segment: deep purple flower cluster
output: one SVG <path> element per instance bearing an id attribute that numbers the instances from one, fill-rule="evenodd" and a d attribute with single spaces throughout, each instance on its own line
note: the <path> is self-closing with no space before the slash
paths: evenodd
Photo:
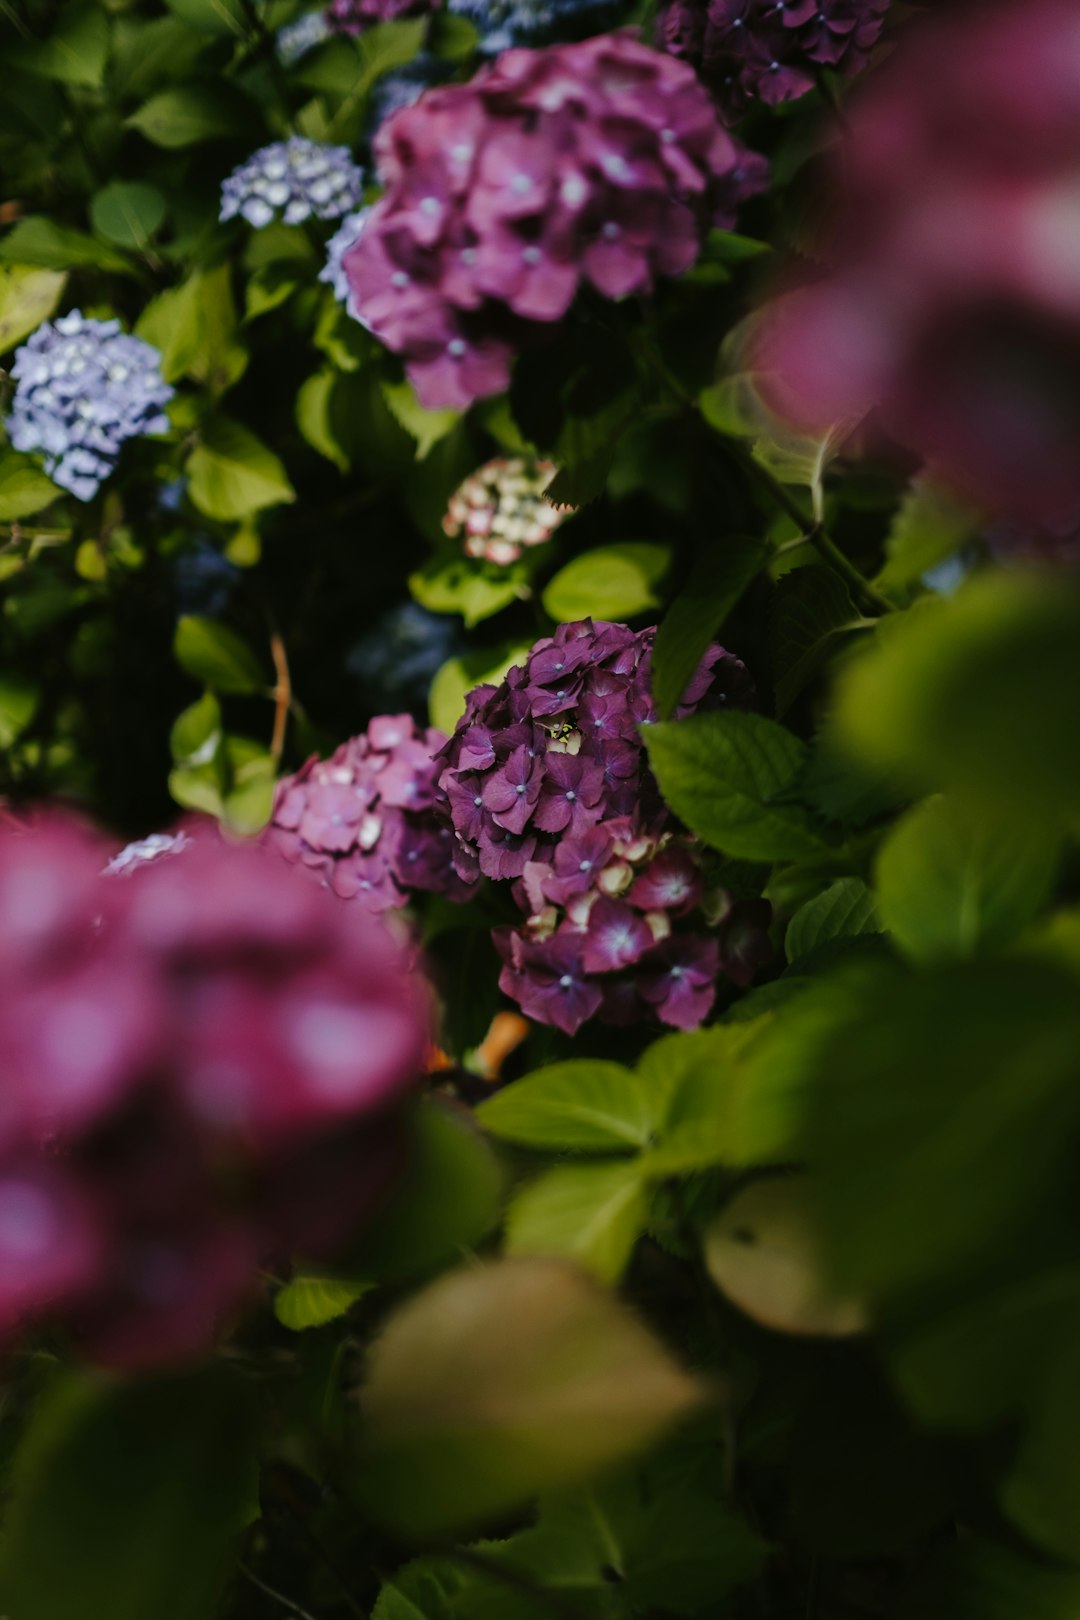
<path id="1" fill-rule="evenodd" d="M 434 814 L 438 768 L 435 756 L 447 739 L 436 729 L 421 730 L 408 714 L 377 716 L 365 732 L 347 741 L 326 760 L 311 757 L 297 774 L 280 782 L 265 839 L 285 857 L 313 871 L 341 898 L 358 900 L 364 909 L 379 912 L 405 905 L 412 891 L 434 891 L 455 899 L 467 899 L 471 888 L 456 872 L 453 834 Z"/>
<path id="2" fill-rule="evenodd" d="M 890 0 L 666 0 L 657 22 L 658 41 L 666 51 L 690 63 L 714 97 L 726 121 L 735 123 L 756 100 L 772 105 L 800 97 L 814 87 L 814 71 L 826 66 L 852 76 L 865 67 L 882 29 Z"/>
<path id="3" fill-rule="evenodd" d="M 327 220 L 338 218 L 355 207 L 360 198 L 364 172 L 353 162 L 349 149 L 294 136 L 260 149 L 229 175 L 222 185 L 220 219 L 224 222 L 238 215 L 259 230 L 278 218 L 287 225 L 299 224 L 311 218 Z"/>
<path id="4" fill-rule="evenodd" d="M 329 29 L 335 33 L 358 35 L 379 24 L 440 9 L 441 0 L 330 0 L 323 14 Z"/>
<path id="5" fill-rule="evenodd" d="M 427 1036 L 425 999 L 399 946 L 375 920 L 340 906 L 264 852 L 191 827 L 175 855 L 156 845 L 105 874 L 109 845 L 77 823 L 54 817 L 0 831 L 0 1065 L 5 1075 L 0 1120 L 0 1339 L 44 1319 L 63 1326 L 92 1357 L 115 1366 L 146 1366 L 207 1352 L 219 1327 L 256 1291 L 260 1266 L 295 1251 L 323 1257 L 340 1245 L 387 1188 L 401 1159 L 400 1107 L 423 1063 Z"/>
<path id="6" fill-rule="evenodd" d="M 544 492 L 557 471 L 553 462 L 500 457 L 493 459 L 467 477 L 450 498 L 442 526 L 449 539 L 461 539 L 466 554 L 505 567 L 516 561 L 524 550 L 547 542 L 570 514 L 567 509 L 557 509 L 545 500 Z"/>
<path id="7" fill-rule="evenodd" d="M 715 223 L 732 224 L 737 203 L 762 181 L 762 161 L 743 151 L 719 124 L 713 107 L 689 68 L 620 32 L 573 45 L 509 51 L 469 82 L 429 91 L 383 124 L 374 145 L 384 193 L 344 262 L 359 316 L 387 346 L 400 355 L 424 405 L 459 408 L 506 387 L 513 353 L 564 319 L 580 287 L 588 283 L 609 299 L 651 291 L 657 277 L 677 275 L 694 264 L 704 232 Z"/>
<path id="8" fill-rule="evenodd" d="M 649 772 L 638 728 L 657 718 L 650 678 L 653 631 L 587 620 L 559 627 L 553 637 L 539 641 L 497 688 L 483 685 L 470 694 L 466 715 L 442 753 L 441 806 L 455 833 L 458 869 L 465 880 L 480 872 L 497 881 L 513 881 L 515 899 L 530 921 L 522 928 L 501 931 L 496 939 L 506 963 L 501 983 L 530 1015 L 572 1033 L 587 1017 L 632 1018 L 653 1009 L 662 1020 L 686 1028 L 700 1021 L 712 1002 L 717 974 L 729 966 L 721 941 L 687 931 L 704 891 L 690 842 L 671 840 L 676 828 Z M 678 717 L 703 709 L 746 706 L 753 696 L 750 678 L 740 660 L 713 646 L 687 687 Z"/>
<path id="9" fill-rule="evenodd" d="M 175 392 L 161 377 L 161 353 L 142 340 L 122 332 L 119 321 L 88 318 L 77 310 L 40 326 L 17 352 L 10 372 L 17 386 L 7 424 L 9 440 L 16 450 L 43 453 L 46 470 L 56 483 L 84 502 L 90 500 L 115 467 L 123 443 L 130 438 L 168 431 L 169 423 L 163 409 Z"/>

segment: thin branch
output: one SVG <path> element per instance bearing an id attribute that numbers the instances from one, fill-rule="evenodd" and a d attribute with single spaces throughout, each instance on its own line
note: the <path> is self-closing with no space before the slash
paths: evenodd
<path id="1" fill-rule="evenodd" d="M 280 764 L 284 748 L 288 719 L 292 702 L 291 677 L 284 642 L 279 632 L 275 629 L 270 636 L 270 647 L 276 675 L 276 683 L 272 693 L 275 704 L 274 721 L 270 751 L 275 763 Z"/>
<path id="2" fill-rule="evenodd" d="M 238 1567 L 246 1579 L 253 1585 L 289 1612 L 295 1620 L 317 1620 L 317 1617 L 261 1579 L 246 1563 L 240 1562 Z"/>

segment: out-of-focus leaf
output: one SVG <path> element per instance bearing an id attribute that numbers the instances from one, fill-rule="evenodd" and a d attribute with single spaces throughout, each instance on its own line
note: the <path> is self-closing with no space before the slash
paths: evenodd
<path id="1" fill-rule="evenodd" d="M 705 1260 L 713 1281 L 733 1304 L 762 1325 L 786 1333 L 838 1337 L 864 1331 L 866 1324 L 865 1312 L 856 1300 L 838 1295 L 827 1285 L 804 1183 L 798 1178 L 773 1176 L 753 1183 L 735 1196 L 705 1233 Z"/>
<path id="2" fill-rule="evenodd" d="M 5 56 L 10 53 L 11 65 L 66 84 L 95 89 L 101 85 L 109 50 L 109 18 L 93 0 L 87 0 L 84 4 L 69 5 L 62 12 L 47 37 L 39 42 L 6 45 Z"/>
<path id="3" fill-rule="evenodd" d="M 763 569 L 769 560 L 769 548 L 753 537 L 735 536 L 706 550 L 700 557 L 686 585 L 671 604 L 658 629 L 653 654 L 653 693 L 661 720 L 671 716 L 707 648 L 746 589 Z"/>
<path id="4" fill-rule="evenodd" d="M 236 135 L 243 131 L 245 120 L 251 113 L 251 105 L 227 84 L 218 83 L 214 87 L 193 83 L 162 90 L 152 96 L 127 119 L 127 123 L 156 145 L 168 149 L 180 149 L 205 140 Z"/>
<path id="5" fill-rule="evenodd" d="M 37 266 L 56 271 L 61 271 L 88 266 L 119 274 L 138 274 L 133 261 L 112 247 L 83 232 L 60 226 L 44 216 L 27 216 L 20 220 L 0 241 L 0 262 Z"/>
<path id="6" fill-rule="evenodd" d="M 135 333 L 161 351 L 163 376 L 170 381 L 186 374 L 209 386 L 216 395 L 236 381 L 246 365 L 246 351 L 237 339 L 237 314 L 232 292 L 230 267 L 227 261 L 210 271 L 197 271 L 177 288 L 167 290 L 147 305 L 136 326 Z"/>
<path id="7" fill-rule="evenodd" d="M 1035 917 L 1048 896 L 1058 862 L 1058 844 L 1044 829 L 1001 819 L 943 796 L 916 806 L 893 828 L 878 854 L 875 881 L 883 923 L 903 951 L 917 961 L 929 962 L 970 957 L 978 951 L 1004 945 Z"/>
<path id="8" fill-rule="evenodd" d="M 29 517 L 51 504 L 62 492 L 29 456 L 7 453 L 0 458 L 0 522 L 7 523 Z"/>
<path id="9" fill-rule="evenodd" d="M 559 570 L 543 592 L 543 605 L 552 618 L 560 622 L 570 622 L 587 617 L 615 621 L 631 618 L 659 605 L 656 590 L 670 565 L 670 547 L 641 542 L 626 542 L 590 551 L 574 559 Z"/>
<path id="10" fill-rule="evenodd" d="M 223 416 L 206 418 L 201 429 L 200 442 L 192 452 L 187 463 L 188 493 L 193 503 L 209 517 L 223 521 L 239 520 L 265 508 L 295 500 L 295 495 L 280 459 L 243 424 Z"/>
<path id="11" fill-rule="evenodd" d="M 428 410 L 420 405 L 411 384 L 406 381 L 396 382 L 382 381 L 381 387 L 384 400 L 395 419 L 416 441 L 416 460 L 423 461 L 434 445 L 447 435 L 460 419 L 461 413 L 454 410 Z"/>
<path id="12" fill-rule="evenodd" d="M 833 883 L 820 894 L 802 906 L 796 913 L 787 929 L 785 948 L 789 962 L 795 963 L 829 940 L 876 932 L 882 926 L 878 918 L 874 895 L 859 878 L 842 878 Z"/>
<path id="13" fill-rule="evenodd" d="M 477 1118 L 484 1128 L 500 1138 L 535 1148 L 586 1150 L 592 1152 L 625 1151 L 646 1146 L 656 1122 L 654 1106 L 641 1079 L 622 1065 L 597 1059 L 582 1059 L 553 1064 L 509 1085 L 478 1107 Z"/>
<path id="14" fill-rule="evenodd" d="M 10 748 L 32 720 L 40 702 L 41 692 L 38 683 L 24 673 L 17 671 L 0 672 L 0 749 Z"/>
<path id="15" fill-rule="evenodd" d="M 69 1374 L 37 1409 L 16 1462 L 14 1495 L 8 1506 L 0 1568 L 0 1601 L 11 1616 L 33 1616 L 33 1620 L 84 1620 L 91 1614 L 118 1620 L 213 1620 L 234 1553 L 234 1544 L 250 1517 L 257 1490 L 253 1415 L 245 1381 L 217 1366 L 195 1372 L 122 1384 L 89 1374 Z"/>
<path id="16" fill-rule="evenodd" d="M 777 583 L 772 620 L 773 675 L 778 713 L 783 714 L 813 678 L 825 660 L 839 633 L 862 622 L 845 583 L 830 569 L 814 565 L 796 569 L 787 574 Z"/>
<path id="17" fill-rule="evenodd" d="M 885 542 L 886 561 L 875 583 L 886 593 L 912 585 L 924 574 L 944 561 L 978 533 L 983 521 L 976 511 L 922 475 L 913 480 L 896 513 Z"/>
<path id="18" fill-rule="evenodd" d="M 120 247 L 140 251 L 144 249 L 162 224 L 167 212 L 167 199 L 156 186 L 140 182 L 116 180 L 109 183 L 95 194 L 90 203 L 90 218 L 96 233 Z"/>
<path id="19" fill-rule="evenodd" d="M 505 568 L 463 556 L 436 556 L 428 565 L 409 576 L 409 589 L 418 603 L 432 612 L 460 614 L 469 628 L 507 607 L 528 594 L 526 561 Z"/>
<path id="20" fill-rule="evenodd" d="M 245 16 L 241 0 L 167 0 L 168 8 L 182 21 L 196 31 L 239 38 L 244 35 L 246 28 Z"/>
<path id="21" fill-rule="evenodd" d="M 322 1326 L 340 1317 L 359 1299 L 374 1286 L 371 1282 L 346 1279 L 314 1273 L 303 1273 L 294 1277 L 275 1294 L 273 1304 L 275 1316 L 282 1325 L 294 1331 L 301 1331 Z"/>
<path id="22" fill-rule="evenodd" d="M 197 702 L 182 712 L 174 723 L 170 733 L 170 747 L 174 761 L 179 765 L 199 766 L 211 761 L 222 737 L 222 719 L 220 705 L 211 691 L 207 691 Z"/>
<path id="23" fill-rule="evenodd" d="M 226 626 L 214 620 L 193 615 L 184 615 L 178 622 L 174 642 L 174 654 L 186 672 L 216 691 L 227 693 L 250 693 L 263 690 L 268 681 L 257 657 L 240 637 Z"/>
<path id="24" fill-rule="evenodd" d="M 504 643 L 501 649 L 482 649 L 478 652 L 450 659 L 440 667 L 432 681 L 429 696 L 429 712 L 431 724 L 449 734 L 453 732 L 464 711 L 467 694 L 478 685 L 488 683 L 497 684 L 511 667 L 522 662 L 529 649 L 528 643 Z M 499 654 L 492 663 L 493 654 Z"/>
<path id="25" fill-rule="evenodd" d="M 475 1524 L 523 1504 L 539 1492 L 569 1487 L 639 1452 L 699 1405 L 703 1393 L 635 1317 L 585 1274 L 563 1262 L 520 1258 L 447 1275 L 395 1312 L 371 1350 L 362 1404 L 364 1423 L 364 1496 L 372 1513 L 417 1537 Z"/>
<path id="26" fill-rule="evenodd" d="M 793 800 L 795 785 L 806 760 L 806 746 L 790 732 L 757 714 L 733 712 L 700 714 L 681 721 L 659 723 L 642 729 L 651 766 L 666 802 L 685 823 L 707 843 L 729 855 L 748 860 L 794 860 L 820 853 L 828 846 L 809 813 Z"/>
<path id="27" fill-rule="evenodd" d="M 63 293 L 67 278 L 65 273 L 23 264 L 0 264 L 0 354 L 12 349 L 53 314 Z"/>
<path id="28" fill-rule="evenodd" d="M 535 1179 L 514 1197 L 507 1213 L 506 1250 L 508 1254 L 561 1256 L 578 1262 L 604 1280 L 614 1282 L 624 1270 L 635 1243 L 645 1225 L 650 1199 L 650 1186 L 633 1160 L 622 1160 L 614 1163 L 557 1167 Z"/>

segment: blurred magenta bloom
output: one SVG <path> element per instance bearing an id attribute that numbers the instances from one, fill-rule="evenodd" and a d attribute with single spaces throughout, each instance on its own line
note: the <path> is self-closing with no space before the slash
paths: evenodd
<path id="1" fill-rule="evenodd" d="M 909 29 L 893 57 L 853 103 L 836 164 L 836 205 L 825 242 L 826 274 L 783 297 L 760 318 L 755 365 L 769 403 L 801 427 L 816 430 L 869 414 L 895 442 L 919 453 L 940 477 L 999 514 L 1056 531 L 1076 529 L 1080 506 L 1080 12 L 1071 0 L 1012 0 L 1011 4 L 972 8 Z"/>
<path id="2" fill-rule="evenodd" d="M 111 849 L 102 838 L 68 817 L 52 814 L 0 831 L 0 1061 L 6 1079 L 0 1113 L 0 1333 L 6 1335 L 42 1317 L 61 1323 L 94 1358 L 117 1366 L 148 1365 L 206 1351 L 220 1326 L 253 1293 L 259 1264 L 277 1254 L 322 1252 L 342 1243 L 388 1187 L 400 1156 L 397 1115 L 423 1063 L 427 1034 L 426 998 L 398 944 L 371 917 L 342 906 L 259 848 L 231 845 L 194 823 L 175 844 L 102 872 Z"/>

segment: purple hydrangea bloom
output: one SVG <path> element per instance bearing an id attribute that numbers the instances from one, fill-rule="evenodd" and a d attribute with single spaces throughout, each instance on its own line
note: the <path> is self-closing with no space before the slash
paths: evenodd
<path id="1" fill-rule="evenodd" d="M 324 12 L 326 23 L 332 32 L 357 36 L 378 24 L 439 9 L 442 0 L 331 0 Z"/>
<path id="2" fill-rule="evenodd" d="M 865 67 L 882 29 L 890 0 L 666 0 L 658 18 L 657 37 L 664 50 L 690 63 L 713 96 L 727 122 L 735 122 L 756 100 L 772 105 L 799 97 L 813 88 L 815 70 L 825 66 L 852 75 Z"/>
<path id="3" fill-rule="evenodd" d="M 651 778 L 638 727 L 656 719 L 650 676 L 653 631 L 588 620 L 562 626 L 535 646 L 498 687 L 479 687 L 470 696 L 465 717 L 440 754 L 439 806 L 454 835 L 463 880 L 479 871 L 496 882 L 509 882 L 526 922 L 495 934 L 504 963 L 500 984 L 528 1015 L 571 1034 L 592 1015 L 620 1023 L 650 1016 L 678 1028 L 696 1027 L 712 1005 L 719 973 L 745 984 L 767 954 L 768 906 L 750 916 L 724 894 L 709 895 L 710 910 L 724 925 L 720 934 L 706 934 L 705 884 L 694 842 L 681 834 Z M 699 709 L 748 706 L 753 684 L 740 660 L 713 646 L 688 684 L 678 717 Z"/>
<path id="4" fill-rule="evenodd" d="M 113 470 L 126 439 L 167 431 L 170 424 L 162 409 L 175 392 L 160 376 L 161 353 L 145 342 L 121 331 L 119 321 L 86 318 L 77 310 L 39 327 L 17 352 L 10 372 L 17 386 L 7 424 L 9 439 L 16 450 L 42 453 L 49 477 L 80 500 L 89 501 Z"/>
<path id="5" fill-rule="evenodd" d="M 442 731 L 420 729 L 409 714 L 377 716 L 364 732 L 344 743 L 328 760 L 309 759 L 298 773 L 279 782 L 270 824 L 263 837 L 288 859 L 309 868 L 342 898 L 358 900 L 365 909 L 376 912 L 404 906 L 412 890 L 435 891 L 457 900 L 470 897 L 465 862 L 455 862 L 454 834 L 433 814 L 438 768 L 434 755 L 446 740 Z"/>
<path id="6" fill-rule="evenodd" d="M 761 183 L 764 167 L 724 130 L 691 69 L 621 33 L 572 45 L 509 51 L 468 83 L 432 89 L 384 123 L 374 143 L 384 194 L 343 263 L 359 312 L 379 338 L 401 357 L 424 406 L 460 408 L 506 387 L 514 350 L 560 323 L 584 284 L 613 299 L 651 291 L 658 278 L 678 275 L 693 265 L 708 227 L 732 223 L 738 202 Z"/>
<path id="7" fill-rule="evenodd" d="M 259 230 L 278 218 L 288 225 L 299 224 L 310 218 L 335 219 L 357 206 L 361 193 L 364 172 L 354 163 L 347 147 L 329 145 L 294 136 L 283 142 L 275 142 L 259 150 L 235 170 L 223 183 L 220 219 L 224 222 L 238 215 Z"/>

